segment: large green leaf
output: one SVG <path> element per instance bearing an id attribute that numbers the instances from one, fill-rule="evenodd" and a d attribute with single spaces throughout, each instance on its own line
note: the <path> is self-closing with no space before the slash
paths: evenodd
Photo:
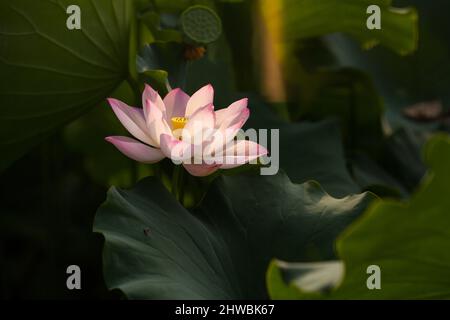
<path id="1" fill-rule="evenodd" d="M 401 54 L 407 54 L 413 52 L 416 48 L 418 39 L 417 24 L 417 13 L 413 8 L 401 9 L 391 7 L 391 0 L 348 0 L 344 1 L 326 0 L 319 1 L 311 0 L 284 0 L 276 1 L 268 0 L 265 11 L 268 19 L 275 19 L 273 27 L 276 23 L 276 19 L 280 16 L 284 42 L 289 42 L 301 39 L 315 37 L 337 32 L 343 32 L 350 35 L 360 41 L 364 47 L 371 47 L 379 43 Z M 365 26 L 369 15 L 365 12 L 370 5 L 379 5 L 381 12 L 382 29 L 378 30 L 370 30 Z"/>
<path id="2" fill-rule="evenodd" d="M 109 192 L 107 202 L 100 207 L 95 219 L 94 230 L 105 235 L 104 262 L 105 279 L 109 288 L 120 288 L 129 298 L 166 299 L 202 299 L 267 298 L 265 287 L 265 271 L 272 257 L 293 261 L 307 261 L 313 259 L 330 259 L 334 257 L 334 239 L 347 225 L 359 215 L 374 197 L 369 194 L 354 195 L 341 199 L 334 199 L 323 191 L 317 183 L 311 182 L 300 185 L 293 184 L 283 173 L 275 176 L 243 176 L 221 177 L 214 181 L 208 193 L 198 208 L 191 213 L 182 207 L 166 189 L 154 178 L 143 179 L 134 189 L 129 191 L 112 188 Z"/>
<path id="3" fill-rule="evenodd" d="M 450 221 L 449 217 L 450 199 L 445 195 L 449 188 L 450 172 L 448 164 L 450 160 L 450 137 L 442 135 L 435 137 L 428 143 L 425 154 L 425 158 L 431 169 L 421 188 L 407 203 L 383 200 L 374 203 L 360 220 L 352 226 L 338 242 L 338 253 L 345 264 L 346 272 L 342 285 L 330 294 L 319 295 L 320 298 L 346 299 L 350 298 L 379 299 L 450 299 L 450 284 L 448 280 L 450 276 Z M 272 298 L 317 298 L 317 294 L 312 295 L 298 289 L 294 290 L 295 285 L 283 283 L 283 271 L 273 263 L 268 275 Z M 369 290 L 365 284 L 369 276 L 366 271 L 370 265 L 378 265 L 381 270 L 381 290 Z M 298 278 L 303 276 L 298 272 Z"/>
<path id="4" fill-rule="evenodd" d="M 134 15 L 132 5 L 133 1 L 123 0 L 62 0 L 58 1 L 44 0 L 5 0 L 0 2 L 0 72 L 2 76 L 0 80 L 0 145 L 2 149 L 2 157 L 0 161 L 0 171 L 55 129 L 79 116 L 89 108 L 104 100 L 128 74 L 130 27 L 133 23 Z M 69 5 L 78 5 L 81 10 L 81 30 L 69 30 L 66 26 L 66 21 L 69 16 L 65 11 Z"/>

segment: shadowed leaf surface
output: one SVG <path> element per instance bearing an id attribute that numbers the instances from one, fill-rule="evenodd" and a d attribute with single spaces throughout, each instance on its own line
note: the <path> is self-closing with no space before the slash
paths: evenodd
<path id="1" fill-rule="evenodd" d="M 200 206 L 192 212 L 186 211 L 156 179 L 146 178 L 131 191 L 112 188 L 104 205 L 98 211 L 93 229 L 105 235 L 104 262 L 105 279 L 109 288 L 119 288 L 130 298 L 159 299 L 209 299 L 266 298 L 265 281 L 265 272 L 271 259 L 275 257 L 290 261 L 307 261 L 313 259 L 329 259 L 334 257 L 334 239 L 345 227 L 359 215 L 374 197 L 369 194 L 354 195 L 341 199 L 335 199 L 325 193 L 317 183 L 311 182 L 300 185 L 294 184 L 282 173 L 275 176 L 244 176 L 222 177 L 216 180 Z"/>
<path id="2" fill-rule="evenodd" d="M 0 163 L 0 171 L 57 128 L 74 119 L 107 97 L 128 74 L 128 61 L 130 28 L 133 18 L 132 1 L 120 0 L 62 0 L 58 1 L 6 0 L 0 3 L 0 68 L 2 75 L 0 82 L 0 145 L 3 151 Z M 66 21 L 69 16 L 66 12 L 68 5 L 78 5 L 81 10 L 81 30 L 69 30 L 66 26 Z"/>

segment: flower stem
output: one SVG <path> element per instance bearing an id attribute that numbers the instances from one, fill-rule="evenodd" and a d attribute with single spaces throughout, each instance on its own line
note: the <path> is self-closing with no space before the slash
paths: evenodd
<path id="1" fill-rule="evenodd" d="M 184 172 L 184 168 L 180 165 L 180 174 L 178 184 L 179 189 L 178 190 L 179 201 L 183 206 L 184 204 L 184 176 L 185 176 Z"/>
<path id="2" fill-rule="evenodd" d="M 130 86 L 132 90 L 134 95 L 135 104 L 137 107 L 140 103 L 140 99 L 141 95 L 140 89 L 139 82 L 130 75 L 129 75 L 127 79 L 127 81 Z"/>
<path id="3" fill-rule="evenodd" d="M 174 168 L 172 178 L 172 193 L 178 201 L 182 202 L 184 197 L 184 194 L 182 190 L 183 188 L 183 167 L 180 165 L 176 165 Z"/>

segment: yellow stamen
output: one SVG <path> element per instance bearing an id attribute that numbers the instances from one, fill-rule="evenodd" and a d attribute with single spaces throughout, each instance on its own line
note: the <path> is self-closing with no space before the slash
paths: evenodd
<path id="1" fill-rule="evenodd" d="M 173 117 L 174 118 L 171 118 L 173 132 L 174 131 L 179 129 L 183 129 L 187 122 L 187 118 L 183 117 Z"/>

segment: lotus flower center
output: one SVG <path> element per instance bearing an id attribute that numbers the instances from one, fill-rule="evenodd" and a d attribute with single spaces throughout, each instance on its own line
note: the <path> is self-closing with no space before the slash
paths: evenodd
<path id="1" fill-rule="evenodd" d="M 187 118 L 183 117 L 173 117 L 172 119 L 171 117 L 172 127 L 173 131 L 175 131 L 179 129 L 183 129 L 185 126 L 187 122 Z"/>

